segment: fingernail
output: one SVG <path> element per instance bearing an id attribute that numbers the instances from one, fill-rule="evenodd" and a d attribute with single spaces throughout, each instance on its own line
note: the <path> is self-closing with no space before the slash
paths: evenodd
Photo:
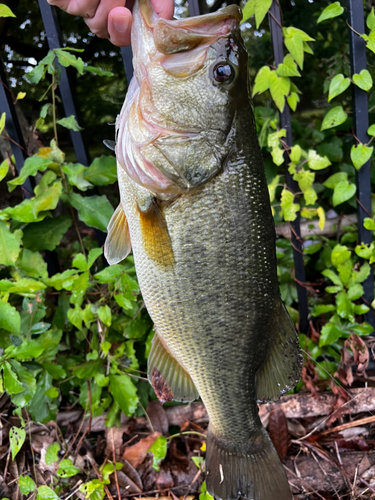
<path id="1" fill-rule="evenodd" d="M 120 16 L 118 17 L 117 17 L 113 20 L 114 26 L 117 31 L 121 33 L 124 33 L 128 31 L 129 27 L 129 17 L 127 16 Z"/>

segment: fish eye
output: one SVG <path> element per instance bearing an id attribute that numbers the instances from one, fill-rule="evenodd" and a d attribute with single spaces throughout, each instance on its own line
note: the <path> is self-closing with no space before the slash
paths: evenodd
<path id="1" fill-rule="evenodd" d="M 213 71 L 213 75 L 216 81 L 221 83 L 224 82 L 231 82 L 233 79 L 235 75 L 235 71 L 233 67 L 228 63 L 224 62 L 220 62 L 214 67 Z"/>

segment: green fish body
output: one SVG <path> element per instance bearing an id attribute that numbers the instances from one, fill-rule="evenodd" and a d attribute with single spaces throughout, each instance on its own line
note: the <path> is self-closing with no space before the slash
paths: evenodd
<path id="1" fill-rule="evenodd" d="M 301 358 L 296 332 L 281 301 L 276 271 L 275 234 L 263 164 L 248 93 L 247 55 L 239 32 L 240 11 L 234 5 L 208 16 L 170 21 L 160 20 L 147 0 L 141 0 L 135 5 L 132 38 L 135 73 L 122 111 L 118 119 L 118 137 L 116 149 L 121 203 L 110 223 L 105 253 L 110 264 L 121 261 L 132 248 L 141 291 L 156 331 L 148 362 L 148 377 L 161 401 L 191 401 L 200 396 L 205 404 L 210 420 L 207 438 L 206 472 L 207 490 L 219 500 L 236 500 L 239 496 L 250 500 L 288 500 L 292 498 L 284 471 L 276 452 L 258 416 L 257 402 L 272 401 L 294 386 L 299 379 Z"/>

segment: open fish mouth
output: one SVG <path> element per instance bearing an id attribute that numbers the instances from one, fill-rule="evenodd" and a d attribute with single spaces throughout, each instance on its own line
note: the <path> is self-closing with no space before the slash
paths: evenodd
<path id="1" fill-rule="evenodd" d="M 224 109 L 228 100 L 225 93 L 211 88 L 211 97 L 206 98 L 207 89 L 212 87 L 212 66 L 218 51 L 222 60 L 231 54 L 235 45 L 233 33 L 238 29 L 242 14 L 238 6 L 232 5 L 212 14 L 176 20 L 166 20 L 159 17 L 148 0 L 139 0 L 134 9 L 132 36 L 134 74 L 122 112 L 118 120 L 119 139 L 116 151 L 119 164 L 133 181 L 149 190 L 161 199 L 171 200 L 210 179 L 220 170 L 230 148 L 227 139 L 233 116 L 228 119 L 209 120 L 210 107 Z M 233 69 L 239 64 L 234 60 Z"/>

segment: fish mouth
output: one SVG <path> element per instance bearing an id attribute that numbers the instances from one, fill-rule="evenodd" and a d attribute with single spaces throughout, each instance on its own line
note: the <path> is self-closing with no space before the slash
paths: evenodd
<path id="1" fill-rule="evenodd" d="M 202 44 L 209 44 L 219 37 L 224 36 L 238 27 L 242 17 L 242 13 L 240 9 L 237 5 L 230 5 L 216 12 L 209 14 L 181 19 L 167 20 L 160 18 L 154 10 L 149 0 L 139 0 L 139 9 L 145 24 L 153 30 L 154 41 L 156 49 L 164 55 L 169 55 L 180 52 L 185 52 L 193 49 Z"/>

